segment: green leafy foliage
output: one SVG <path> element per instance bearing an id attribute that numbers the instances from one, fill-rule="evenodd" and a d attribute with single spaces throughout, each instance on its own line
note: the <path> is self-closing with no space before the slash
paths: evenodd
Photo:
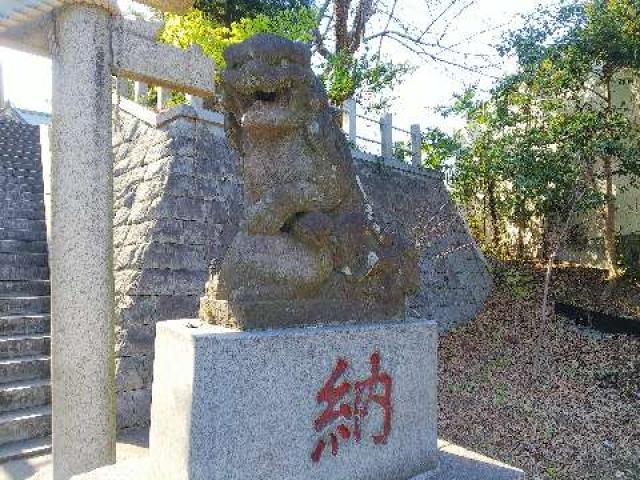
<path id="1" fill-rule="evenodd" d="M 311 40 L 311 33 L 316 25 L 316 13 L 313 8 L 303 7 L 296 9 L 278 11 L 270 16 L 261 13 L 253 17 L 246 17 L 233 22 L 229 26 L 221 25 L 200 10 L 193 9 L 185 15 L 166 14 L 165 25 L 160 37 L 162 41 L 181 48 L 187 48 L 194 44 L 199 45 L 205 54 L 213 58 L 218 68 L 222 70 L 225 66 L 223 55 L 224 50 L 231 45 L 242 41 L 258 33 L 273 33 L 292 40 L 307 41 Z"/>
<path id="2" fill-rule="evenodd" d="M 235 0 L 231 1 L 227 0 L 195 0 L 194 7 L 206 14 L 207 17 L 217 24 L 230 27 L 232 23 L 241 21 L 241 19 L 252 18 L 262 15 L 269 17 L 274 16 L 285 10 L 295 10 L 313 5 L 309 0 Z"/>
<path id="3" fill-rule="evenodd" d="M 422 132 L 422 142 L 423 164 L 429 168 L 442 170 L 446 165 L 446 161 L 452 161 L 465 154 L 461 139 L 456 135 L 451 135 L 438 128 L 431 128 Z"/>
<path id="4" fill-rule="evenodd" d="M 397 64 L 383 59 L 377 54 L 372 54 L 366 49 L 362 54 L 355 55 L 345 51 L 330 55 L 323 67 L 322 79 L 330 99 L 334 104 L 339 105 L 348 99 L 352 97 L 368 106 L 369 110 L 380 111 L 388 107 L 392 99 L 389 93 L 411 69 L 407 64 Z"/>
<path id="5" fill-rule="evenodd" d="M 165 26 L 160 37 L 162 41 L 181 48 L 187 48 L 194 44 L 199 45 L 205 54 L 212 57 L 220 70 L 226 67 L 222 52 L 231 45 L 240 42 L 258 33 L 273 33 L 292 40 L 310 42 L 318 21 L 318 13 L 314 7 L 301 6 L 291 9 L 271 9 L 269 14 L 259 13 L 252 16 L 241 17 L 227 25 L 216 20 L 215 17 L 195 8 L 185 15 L 165 14 Z M 336 105 L 341 105 L 347 98 L 354 97 L 371 111 L 380 111 L 388 107 L 393 98 L 390 93 L 404 75 L 412 69 L 407 65 L 387 61 L 365 49 L 355 55 L 345 51 L 331 55 L 320 65 L 321 75 L 331 101 Z"/>
<path id="6" fill-rule="evenodd" d="M 503 55 L 513 54 L 519 61 L 517 72 L 498 81 L 489 100 L 479 102 L 473 89 L 457 96 L 452 106 L 442 111 L 446 115 L 461 115 L 467 120 L 467 126 L 461 136 L 466 141 L 457 162 L 453 179 L 454 197 L 464 205 L 471 217 L 471 225 L 482 240 L 488 218 L 493 234 L 492 249 L 514 254 L 514 245 L 504 245 L 506 228 L 517 228 L 520 235 L 538 230 L 541 241 L 540 252 L 545 253 L 551 226 L 561 224 L 578 214 L 607 206 L 609 215 L 613 198 L 606 196 L 602 187 L 616 175 L 640 176 L 640 130 L 628 106 L 615 98 L 615 92 L 637 78 L 640 61 L 640 3 L 632 0 L 595 1 L 586 2 L 563 2 L 557 7 L 541 10 L 528 18 L 523 28 L 508 35 L 499 50 Z M 601 166 L 607 160 L 613 167 L 610 172 Z"/>

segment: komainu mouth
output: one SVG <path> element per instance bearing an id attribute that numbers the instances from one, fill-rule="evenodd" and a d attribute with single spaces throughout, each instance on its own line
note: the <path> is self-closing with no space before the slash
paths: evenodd
<path id="1" fill-rule="evenodd" d="M 225 51 L 227 70 L 222 74 L 227 136 L 244 158 L 245 218 L 223 261 L 214 268 L 201 303 L 201 317 L 211 323 L 243 329 L 254 329 L 336 323 L 373 322 L 405 319 L 405 296 L 417 288 L 417 263 L 415 249 L 399 232 L 388 231 L 376 222 L 362 186 L 355 173 L 349 147 L 337 122 L 336 111 L 330 106 L 323 86 L 311 70 L 309 49 L 304 45 L 271 35 L 257 35 Z"/>

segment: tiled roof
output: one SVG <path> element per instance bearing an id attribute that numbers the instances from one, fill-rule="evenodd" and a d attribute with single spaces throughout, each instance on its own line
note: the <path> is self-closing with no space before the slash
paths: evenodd
<path id="1" fill-rule="evenodd" d="M 0 32 L 4 31 L 24 23 L 36 20 L 40 17 L 65 4 L 82 3 L 101 6 L 108 10 L 113 15 L 120 15 L 120 10 L 116 0 L 0 0 Z M 184 14 L 193 4 L 193 0 L 139 0 L 140 3 L 165 11 L 169 11 Z"/>
<path id="2" fill-rule="evenodd" d="M 67 3 L 84 3 L 102 6 L 115 15 L 119 14 L 119 9 L 116 0 L 0 0 L 0 32 L 16 26 L 26 22 L 33 21 L 57 8 Z"/>

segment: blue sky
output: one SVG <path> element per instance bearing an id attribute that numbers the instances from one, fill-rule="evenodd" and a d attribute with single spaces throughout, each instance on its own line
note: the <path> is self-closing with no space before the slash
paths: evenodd
<path id="1" fill-rule="evenodd" d="M 413 71 L 395 91 L 396 99 L 393 106 L 394 124 L 407 128 L 412 123 L 419 123 L 425 126 L 443 126 L 448 129 L 455 128 L 455 123 L 445 124 L 433 111 L 436 106 L 448 103 L 454 93 L 462 91 L 466 86 L 478 83 L 484 88 L 490 88 L 492 78 L 475 75 L 453 67 L 446 67 L 434 62 L 430 62 Z M 519 15 L 530 11 L 540 6 L 550 4 L 551 0 L 477 0 L 475 5 L 458 18 L 448 36 L 449 40 L 462 39 L 491 27 L 502 27 L 476 37 L 468 46 L 470 52 L 491 52 L 490 45 L 497 42 L 506 27 L 519 24 Z M 17 106 L 34 110 L 49 111 L 50 107 L 51 83 L 50 62 L 45 59 L 0 48 L 0 62 L 2 60 L 5 95 Z M 411 18 L 415 25 L 427 22 L 430 17 L 425 10 L 425 0 L 400 0 L 399 16 Z M 415 63 L 416 59 L 400 48 L 388 43 L 386 50 L 395 60 Z M 511 65 L 501 64 L 498 70 L 508 70 Z M 128 0 L 122 0 L 121 6 L 128 4 Z"/>

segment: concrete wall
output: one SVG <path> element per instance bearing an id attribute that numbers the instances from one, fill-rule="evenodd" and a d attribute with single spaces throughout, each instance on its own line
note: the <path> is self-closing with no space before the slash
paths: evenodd
<path id="1" fill-rule="evenodd" d="M 212 259 L 221 258 L 235 233 L 242 210 L 241 162 L 227 144 L 219 121 L 205 120 L 188 107 L 182 106 L 183 115 L 150 116 L 134 109 L 119 112 L 114 129 L 115 170 L 114 174 L 115 212 L 114 228 L 117 325 L 116 330 L 118 417 L 120 428 L 144 425 L 149 421 L 150 392 L 155 322 L 162 320 L 195 316 L 207 276 L 207 267 Z M 361 154 L 356 162 L 361 179 L 379 220 L 392 224 L 399 223 L 410 229 L 421 251 L 422 291 L 410 300 L 412 315 L 436 319 L 443 329 L 473 317 L 489 292 L 490 278 L 484 261 L 452 204 L 439 174 L 400 165 L 384 166 Z"/>

